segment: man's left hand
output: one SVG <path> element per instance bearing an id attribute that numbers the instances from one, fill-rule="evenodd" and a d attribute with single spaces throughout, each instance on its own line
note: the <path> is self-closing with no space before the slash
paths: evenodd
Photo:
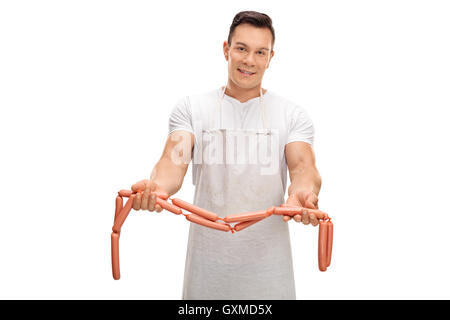
<path id="1" fill-rule="evenodd" d="M 296 206 L 301 207 L 313 209 L 318 209 L 318 196 L 314 192 L 308 191 L 300 191 L 290 195 L 286 201 L 286 205 Z M 307 225 L 311 223 L 313 226 L 317 226 L 320 223 L 314 214 L 309 214 L 305 211 L 300 215 L 296 215 L 293 217 L 296 222 L 303 222 L 303 224 Z M 283 219 L 285 222 L 289 221 L 292 217 L 288 216 L 284 216 Z"/>

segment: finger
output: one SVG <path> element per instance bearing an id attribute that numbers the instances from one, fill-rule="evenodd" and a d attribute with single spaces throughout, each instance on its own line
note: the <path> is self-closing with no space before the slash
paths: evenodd
<path id="1" fill-rule="evenodd" d="M 297 222 L 301 222 L 302 220 L 302 216 L 297 214 L 297 215 L 294 216 L 294 220 Z"/>
<path id="2" fill-rule="evenodd" d="M 135 210 L 139 210 L 141 206 L 141 193 L 137 193 L 135 198 L 133 202 L 133 209 Z"/>
<path id="3" fill-rule="evenodd" d="M 156 190 L 157 186 L 157 184 L 155 182 L 151 181 L 149 183 L 149 190 L 153 192 Z"/>
<path id="4" fill-rule="evenodd" d="M 149 205 L 149 199 L 151 195 L 151 183 L 149 183 L 148 180 L 146 184 L 145 182 L 145 189 L 142 197 L 141 208 L 143 210 L 147 210 Z"/>
<path id="5" fill-rule="evenodd" d="M 150 211 L 154 211 L 155 209 L 156 199 L 156 195 L 153 193 L 151 193 L 150 199 L 148 205 L 148 210 Z"/>
<path id="6" fill-rule="evenodd" d="M 284 217 L 283 215 L 283 219 L 286 223 L 287 222 L 292 218 L 289 216 L 285 215 Z"/>
<path id="7" fill-rule="evenodd" d="M 314 214 L 309 214 L 309 219 L 311 223 L 313 226 L 317 226 L 319 222 L 317 218 Z"/>
<path id="8" fill-rule="evenodd" d="M 148 180 L 142 180 L 133 185 L 132 186 L 131 188 L 133 192 L 144 191 L 146 186 L 146 181 Z"/>
<path id="9" fill-rule="evenodd" d="M 307 212 L 305 211 L 303 211 L 302 215 L 302 219 L 301 219 L 304 225 L 308 225 L 310 223 L 309 218 L 309 216 Z"/>
<path id="10" fill-rule="evenodd" d="M 158 204 L 156 204 L 155 207 L 155 211 L 159 213 L 160 212 L 162 211 L 162 207 Z"/>

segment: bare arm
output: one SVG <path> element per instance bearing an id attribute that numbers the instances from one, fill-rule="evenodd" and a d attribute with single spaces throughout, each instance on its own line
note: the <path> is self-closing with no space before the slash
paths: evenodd
<path id="1" fill-rule="evenodd" d="M 288 166 L 291 183 L 288 189 L 288 195 L 301 191 L 305 191 L 312 192 L 318 195 L 321 187 L 321 177 L 315 165 L 315 157 L 314 152 L 310 144 L 303 142 L 292 142 L 287 144 L 285 150 L 287 164 Z"/>
<path id="2" fill-rule="evenodd" d="M 161 157 L 153 169 L 149 180 L 142 180 L 132 186 L 132 191 L 143 191 L 143 194 L 138 193 L 133 203 L 133 209 L 140 210 L 138 209 L 161 212 L 162 208 L 156 204 L 156 196 L 154 192 L 162 192 L 166 193 L 170 196 L 176 193 L 181 187 L 191 159 L 194 142 L 194 135 L 187 131 L 178 130 L 171 133 L 167 140 Z"/>
<path id="3" fill-rule="evenodd" d="M 176 193 L 181 187 L 190 162 L 192 157 L 192 152 L 194 144 L 194 135 L 188 131 L 177 130 L 170 134 L 166 142 L 162 156 L 153 169 L 150 179 L 169 194 L 170 196 Z"/>
<path id="4" fill-rule="evenodd" d="M 285 146 L 285 152 L 291 183 L 288 189 L 288 199 L 286 203 L 293 205 L 316 209 L 318 208 L 318 195 L 320 191 L 322 180 L 315 164 L 315 157 L 313 149 L 310 144 L 303 142 L 291 142 Z M 314 227 L 318 222 L 314 215 L 305 215 L 298 215 L 294 216 L 294 220 L 298 222 L 302 221 L 305 225 L 311 222 Z M 286 217 L 283 219 L 288 222 L 290 218 Z"/>

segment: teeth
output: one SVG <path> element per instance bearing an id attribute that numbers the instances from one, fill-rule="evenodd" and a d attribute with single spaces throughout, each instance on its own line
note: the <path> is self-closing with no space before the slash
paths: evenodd
<path id="1" fill-rule="evenodd" d="M 247 74 L 251 74 L 253 73 L 242 70 L 239 70 L 242 71 L 242 72 Z"/>

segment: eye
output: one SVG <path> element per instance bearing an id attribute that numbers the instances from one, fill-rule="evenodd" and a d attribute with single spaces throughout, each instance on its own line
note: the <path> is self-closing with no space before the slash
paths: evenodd
<path id="1" fill-rule="evenodd" d="M 259 51 L 257 52 L 261 55 L 264 55 L 265 54 L 264 51 Z"/>
<path id="2" fill-rule="evenodd" d="M 240 51 L 241 51 L 243 50 L 239 50 L 241 49 L 245 50 L 245 48 L 241 47 L 236 48 Z"/>

